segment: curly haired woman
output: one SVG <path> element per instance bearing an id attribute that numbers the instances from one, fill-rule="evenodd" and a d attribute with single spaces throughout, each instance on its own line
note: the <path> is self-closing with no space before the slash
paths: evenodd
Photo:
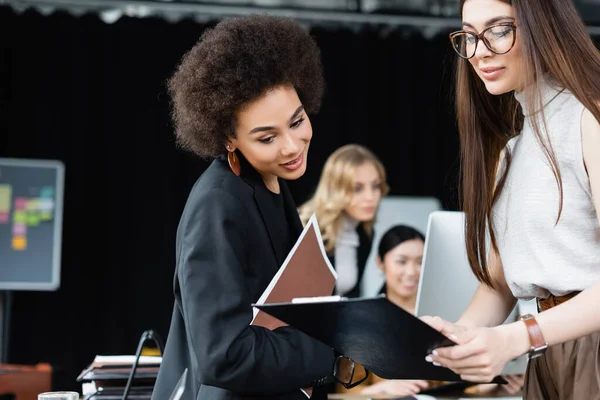
<path id="1" fill-rule="evenodd" d="M 308 396 L 300 388 L 322 385 L 331 379 L 335 357 L 333 349 L 290 327 L 273 330 L 250 325 L 253 315 L 252 303 L 257 301 L 276 273 L 302 230 L 302 226 L 285 181 L 299 178 L 305 173 L 312 132 L 309 115 L 319 109 L 324 85 L 318 48 L 307 32 L 292 20 L 256 15 L 225 20 L 203 34 L 198 43 L 186 54 L 169 82 L 169 89 L 173 102 L 173 115 L 178 143 L 202 157 L 214 159 L 192 188 L 178 227 L 174 284 L 175 302 L 167 343 L 152 400 L 167 399 L 185 368 L 188 372 L 183 398 L 188 399 L 300 399 Z"/>

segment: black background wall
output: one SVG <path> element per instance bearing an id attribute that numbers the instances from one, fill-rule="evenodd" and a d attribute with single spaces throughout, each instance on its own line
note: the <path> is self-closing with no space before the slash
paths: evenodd
<path id="1" fill-rule="evenodd" d="M 110 25 L 91 15 L 77 17 L 61 12 L 45 17 L 33 11 L 17 14 L 7 7 L 0 7 L 0 157 L 59 159 L 66 164 L 66 177 L 61 286 L 57 292 L 14 292 L 9 362 L 24 364 L 49 361 L 56 369 L 55 389 L 81 389 L 74 379 L 96 354 L 133 354 L 142 330 L 153 328 L 166 337 L 173 301 L 171 284 L 174 267 L 174 237 L 178 218 L 191 185 L 208 164 L 175 148 L 164 81 L 172 72 L 183 53 L 194 44 L 206 26 L 189 21 L 171 23 L 161 20 L 124 18 Z M 385 32 L 371 26 L 356 29 L 318 28 L 311 30 L 322 50 L 327 87 L 322 113 L 313 118 L 314 134 L 307 175 L 290 186 L 298 204 L 307 198 L 315 185 L 326 157 L 336 148 L 350 142 L 365 144 L 378 154 L 388 170 L 392 195 L 437 196 L 447 209 L 456 209 L 458 142 L 452 109 L 451 77 L 454 58 L 444 33 L 428 40 L 418 33 L 399 29 Z"/>

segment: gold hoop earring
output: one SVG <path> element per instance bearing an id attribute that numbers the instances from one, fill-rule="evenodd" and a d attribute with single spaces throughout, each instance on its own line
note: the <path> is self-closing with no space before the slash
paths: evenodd
<path id="1" fill-rule="evenodd" d="M 228 156 L 227 157 L 230 168 L 235 175 L 239 176 L 241 172 L 240 162 L 238 157 L 236 156 L 235 151 L 230 151 L 232 152 L 228 152 Z"/>

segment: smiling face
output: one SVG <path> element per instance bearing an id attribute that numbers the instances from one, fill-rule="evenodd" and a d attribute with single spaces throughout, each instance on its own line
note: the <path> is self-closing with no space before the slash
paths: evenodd
<path id="1" fill-rule="evenodd" d="M 383 261 L 378 257 L 377 261 L 381 270 L 384 272 L 388 296 L 409 301 L 416 298 L 421 270 L 421 266 L 424 249 L 424 241 L 417 239 L 406 240 L 390 250 L 385 254 Z"/>
<path id="2" fill-rule="evenodd" d="M 273 191 L 278 192 L 277 176 L 288 180 L 298 179 L 305 173 L 307 154 L 312 136 L 312 128 L 308 117 L 294 88 L 287 86 L 280 86 L 271 90 L 245 107 L 237 114 L 236 123 L 236 136 L 228 141 L 228 151 L 239 150 L 250 164 L 259 172 L 268 188 Z"/>
<path id="3" fill-rule="evenodd" d="M 503 46 L 505 42 L 512 43 L 512 36 L 516 35 L 514 46 L 505 54 L 496 54 L 486 47 L 480 39 L 477 45 L 475 54 L 469 61 L 479 77 L 484 83 L 489 93 L 499 95 L 515 90 L 519 91 L 524 87 L 523 58 L 519 44 L 518 24 L 515 32 L 505 27 L 507 23 L 516 23 L 514 8 L 506 2 L 498 0 L 468 0 L 464 3 L 462 12 L 463 18 L 463 30 L 477 34 L 492 26 L 500 25 L 488 31 L 485 37 L 492 41 L 496 41 L 499 47 Z"/>

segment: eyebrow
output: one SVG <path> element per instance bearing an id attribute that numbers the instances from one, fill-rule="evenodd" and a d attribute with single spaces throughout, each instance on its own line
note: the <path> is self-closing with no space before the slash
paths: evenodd
<path id="1" fill-rule="evenodd" d="M 274 126 L 263 126 L 261 127 L 256 127 L 252 129 L 249 133 L 249 134 L 253 134 L 255 133 L 269 131 L 274 130 L 277 128 Z M 288 122 L 290 122 L 296 118 L 304 109 L 304 105 L 300 105 L 295 111 L 289 119 Z"/>
<path id="2" fill-rule="evenodd" d="M 514 17 L 506 16 L 500 16 L 489 19 L 483 25 L 487 26 L 491 25 L 497 22 L 504 20 L 510 20 L 514 21 L 515 19 Z M 467 22 L 463 21 L 462 25 L 465 26 L 475 29 L 475 27 L 471 24 Z"/>

